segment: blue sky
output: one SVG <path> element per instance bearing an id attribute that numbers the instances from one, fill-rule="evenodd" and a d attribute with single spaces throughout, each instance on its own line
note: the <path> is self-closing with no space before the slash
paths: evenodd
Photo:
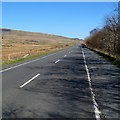
<path id="1" fill-rule="evenodd" d="M 105 17 L 114 13 L 113 11 L 117 5 L 117 3 L 115 2 L 3 2 L 2 9 L 3 14 L 2 15 L 3 20 L 2 27 L 5 28 L 28 31 L 34 32 L 38 32 L 51 34 L 60 35 L 68 37 L 78 38 L 82 38 L 82 39 L 88 36 L 89 36 L 89 31 L 97 27 L 101 28 L 103 26 Z"/>

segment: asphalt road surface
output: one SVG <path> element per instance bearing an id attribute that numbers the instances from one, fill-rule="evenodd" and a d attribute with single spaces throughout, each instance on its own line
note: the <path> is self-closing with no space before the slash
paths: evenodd
<path id="1" fill-rule="evenodd" d="M 59 52 L 48 55 L 47 56 L 28 61 L 20 64 L 9 66 L 9 68 L 6 68 L 1 71 L 2 75 L 2 94 L 3 92 L 2 99 L 2 114 L 3 118 L 77 118 L 90 118 L 93 120 L 101 120 L 104 118 L 114 118 L 118 119 L 120 111 L 119 110 L 120 99 L 118 81 L 120 79 L 119 72 L 120 74 L 120 69 L 109 63 L 99 56 L 93 52 L 86 48 L 83 48 L 79 45 L 75 45 L 75 46 Z"/>

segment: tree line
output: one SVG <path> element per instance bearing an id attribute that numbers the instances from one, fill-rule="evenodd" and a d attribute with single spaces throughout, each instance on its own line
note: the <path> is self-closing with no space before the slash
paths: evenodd
<path id="1" fill-rule="evenodd" d="M 87 46 L 98 51 L 102 52 L 106 54 L 120 59 L 120 5 L 116 11 L 119 14 L 116 14 L 112 16 L 107 17 L 105 20 L 105 24 L 103 28 L 101 29 L 97 29 L 97 28 L 90 31 L 90 37 L 89 37 L 85 39 Z"/>

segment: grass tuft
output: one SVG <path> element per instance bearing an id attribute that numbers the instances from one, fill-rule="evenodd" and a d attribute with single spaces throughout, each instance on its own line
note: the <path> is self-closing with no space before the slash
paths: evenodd
<path id="1" fill-rule="evenodd" d="M 27 60 L 36 58 L 45 56 L 46 55 L 54 53 L 68 48 L 72 46 L 71 44 L 71 46 L 67 46 L 58 50 L 50 51 L 39 54 L 34 55 L 26 57 L 27 58 L 21 58 L 13 59 L 8 61 L 7 59 L 7 61 L 3 61 L 1 65 L 0 66 L 5 66 L 6 65 L 13 64 Z"/>

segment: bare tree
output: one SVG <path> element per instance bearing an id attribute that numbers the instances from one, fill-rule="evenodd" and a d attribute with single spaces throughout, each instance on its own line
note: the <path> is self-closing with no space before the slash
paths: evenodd
<path id="1" fill-rule="evenodd" d="M 86 40 L 87 45 L 92 48 L 108 54 L 113 56 L 116 57 L 120 56 L 120 14 L 119 16 L 120 11 L 118 10 L 120 10 L 119 6 L 116 10 L 118 14 L 114 14 L 113 16 L 107 17 L 106 17 L 105 21 L 105 25 L 102 29 L 98 31 L 95 29 L 94 28 L 91 32 L 90 30 L 90 38 L 89 36 Z"/>

